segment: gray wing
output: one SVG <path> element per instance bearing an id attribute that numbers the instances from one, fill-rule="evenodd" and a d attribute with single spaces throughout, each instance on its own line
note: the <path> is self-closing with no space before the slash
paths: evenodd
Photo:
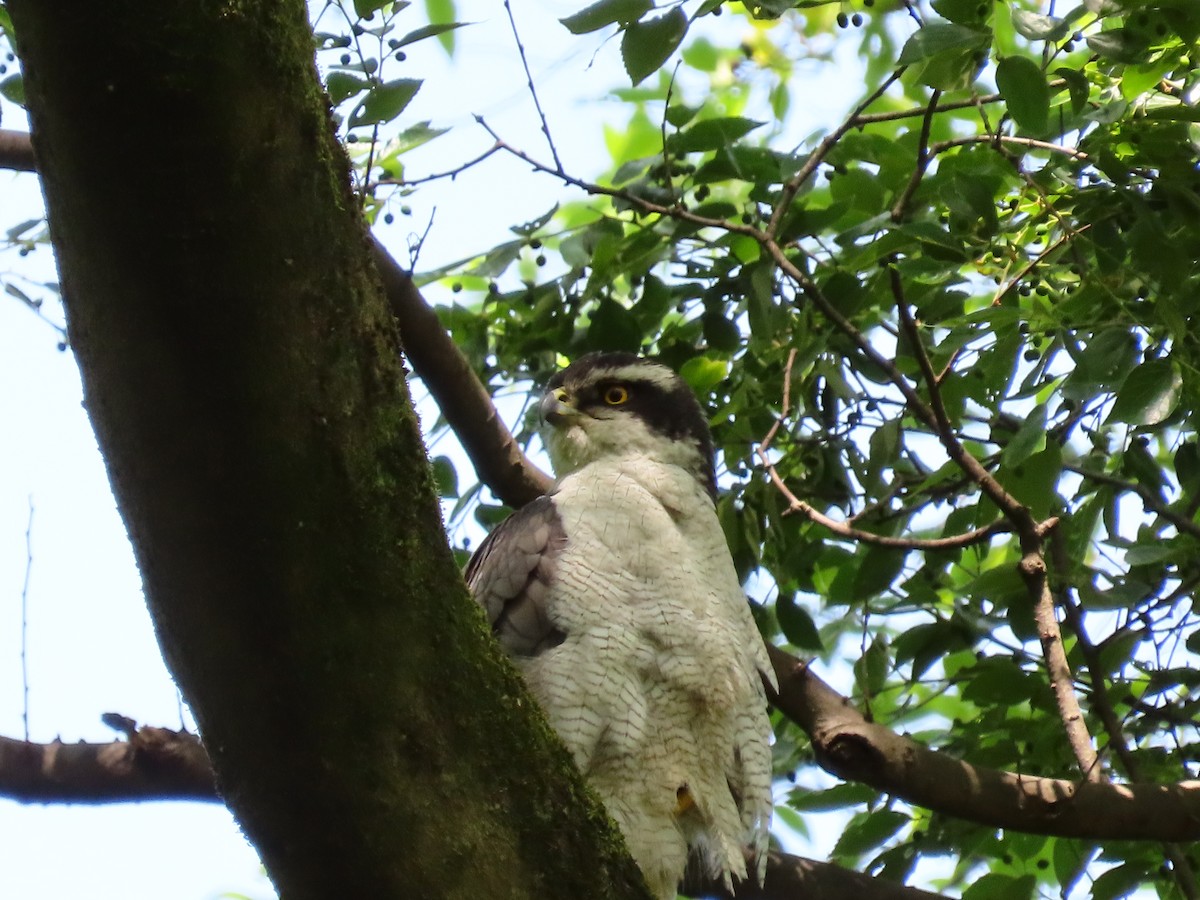
<path id="1" fill-rule="evenodd" d="M 552 498 L 542 496 L 523 507 L 495 528 L 471 557 L 464 574 L 468 586 L 477 602 L 483 607 L 498 639 L 511 655 L 532 656 L 561 643 L 566 635 L 554 626 L 548 614 L 548 603 L 557 560 L 568 540 Z"/>

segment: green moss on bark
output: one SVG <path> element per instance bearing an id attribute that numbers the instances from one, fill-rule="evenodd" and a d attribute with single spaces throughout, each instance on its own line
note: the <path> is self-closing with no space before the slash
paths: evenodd
<path id="1" fill-rule="evenodd" d="M 468 599 L 442 532 L 431 476 L 347 173 L 313 69 L 312 42 L 303 3 L 176 0 L 95 4 L 18 0 L 8 5 L 19 33 L 35 141 L 86 400 L 135 549 L 163 652 L 196 713 L 226 797 L 285 897 L 635 897 L 641 881 L 495 646 Z"/>

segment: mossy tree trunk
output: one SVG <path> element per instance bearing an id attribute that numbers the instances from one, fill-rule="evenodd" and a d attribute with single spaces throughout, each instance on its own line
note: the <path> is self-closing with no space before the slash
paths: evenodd
<path id="1" fill-rule="evenodd" d="M 164 656 L 197 716 L 225 797 L 285 897 L 640 897 L 639 877 L 583 796 L 567 766 L 494 649 L 462 585 L 444 536 L 422 444 L 361 220 L 313 66 L 312 39 L 302 0 L 159 0 L 153 3 L 10 0 L 74 349 L 84 377 L 86 401 L 135 550 Z"/>

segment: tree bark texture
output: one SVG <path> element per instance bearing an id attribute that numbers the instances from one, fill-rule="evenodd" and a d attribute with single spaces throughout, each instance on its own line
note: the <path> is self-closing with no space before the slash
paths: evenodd
<path id="1" fill-rule="evenodd" d="M 19 0 L 9 4 L 24 68 L 33 135 L 86 402 L 133 545 L 163 652 L 195 713 L 224 798 L 256 846 L 283 897 L 641 897 L 640 877 L 584 790 L 529 701 L 512 669 L 499 657 L 461 583 L 443 533 L 421 438 L 395 350 L 396 338 L 313 63 L 312 39 L 302 0 L 170 0 L 90 4 Z"/>

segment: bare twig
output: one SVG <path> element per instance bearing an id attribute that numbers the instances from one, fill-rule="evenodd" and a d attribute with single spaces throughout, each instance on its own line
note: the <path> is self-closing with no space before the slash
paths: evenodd
<path id="1" fill-rule="evenodd" d="M 28 133 L 0 128 L 0 168 L 28 172 L 36 172 L 36 164 L 30 137 Z"/>
<path id="2" fill-rule="evenodd" d="M 888 265 L 889 284 L 896 304 L 901 329 L 908 340 L 926 383 L 929 396 L 929 401 L 937 427 L 940 432 L 952 432 L 952 426 L 945 408 L 941 393 L 939 378 L 934 371 L 919 330 L 908 306 L 899 272 L 893 263 Z"/>
<path id="3" fill-rule="evenodd" d="M 870 124 L 900 120 L 927 116 L 930 108 L 929 103 L 919 106 L 901 110 L 873 113 L 864 113 L 854 117 L 853 126 L 858 127 Z M 1003 100 L 1003 96 L 998 93 L 994 93 L 961 100 L 938 104 L 934 109 L 934 113 L 939 113 L 974 107 L 984 104 L 989 104 Z"/>
<path id="4" fill-rule="evenodd" d="M 1065 145 L 1019 136 L 981 134 L 949 139 L 932 144 L 929 149 L 931 155 L 937 155 L 951 148 L 980 144 L 999 144 L 1017 146 L 1027 149 L 1038 149 L 1066 155 L 1076 160 L 1087 162 L 1090 158 L 1087 153 Z"/>
<path id="5" fill-rule="evenodd" d="M 856 528 L 848 523 L 833 520 L 796 496 L 788 487 L 767 455 L 768 451 L 791 408 L 791 383 L 793 367 L 797 353 L 795 349 L 790 349 L 784 371 L 781 412 L 759 443 L 756 453 L 772 483 L 788 502 L 789 508 L 784 514 L 801 513 L 812 521 L 825 527 L 841 537 L 873 545 L 909 550 L 941 550 L 972 545 L 986 540 L 995 534 L 1010 530 L 1011 526 L 1004 520 L 998 520 L 986 526 L 964 534 L 932 539 L 886 536 Z"/>
<path id="6" fill-rule="evenodd" d="M 555 171 L 560 174 L 564 172 L 564 168 L 559 156 L 545 115 L 539 100 L 534 81 L 529 67 L 525 49 L 521 41 L 511 6 L 510 0 L 504 0 L 504 6 L 519 55 L 527 80 L 529 91 L 540 121 L 542 131 L 547 141 L 555 166 Z"/>
<path id="7" fill-rule="evenodd" d="M 23 704 L 22 713 L 24 740 L 28 742 L 30 738 L 29 719 L 29 687 L 27 650 L 28 600 L 30 580 L 33 564 L 32 541 L 32 531 L 35 507 L 31 495 L 28 499 L 28 517 L 25 538 L 27 558 L 21 594 L 21 622 L 20 659 L 22 678 Z"/>
<path id="8" fill-rule="evenodd" d="M 44 745 L 0 737 L 0 796 L 24 802 L 93 804 L 157 800 L 218 801 L 211 764 L 198 738 L 193 734 L 149 727 L 136 728 L 135 723 L 126 740 L 99 744 L 84 743 L 66 744 L 56 740 Z"/>
<path id="9" fill-rule="evenodd" d="M 1038 552 L 1026 552 L 1019 564 L 1018 568 L 1034 601 L 1033 616 L 1047 669 L 1050 685 L 1067 738 L 1081 772 L 1089 782 L 1102 782 L 1104 776 L 1074 688 L 1073 678 L 1063 644 L 1061 632 L 1056 618 L 1054 597 L 1049 584 L 1044 556 L 1039 547 Z"/>
<path id="10" fill-rule="evenodd" d="M 416 178 L 382 178 L 371 184 L 371 187 L 383 185 L 413 186 L 448 178 L 452 180 L 464 172 L 498 152 L 501 148 L 494 145 L 473 158 L 450 169 Z"/>
<path id="11" fill-rule="evenodd" d="M 505 142 L 487 123 L 481 116 L 476 115 L 475 119 L 494 139 L 498 148 L 520 159 L 537 171 L 552 175 L 564 183 L 582 190 L 589 194 L 607 196 L 618 199 L 644 214 L 666 216 L 702 227 L 716 228 L 727 232 L 746 235 L 758 241 L 763 240 L 763 233 L 753 226 L 730 221 L 697 215 L 678 203 L 670 206 L 657 203 L 624 191 L 585 181 L 553 167 L 540 162 L 525 152 Z"/>
<path id="12" fill-rule="evenodd" d="M 1153 491 L 1141 484 L 1124 480 L 1110 474 L 1072 464 L 1065 464 L 1064 468 L 1098 483 L 1109 485 L 1134 494 L 1141 500 L 1144 508 L 1170 523 L 1179 531 L 1200 538 L 1200 525 L 1172 510 L 1157 497 Z"/>
<path id="13" fill-rule="evenodd" d="M 934 90 L 931 95 L 922 123 L 918 143 L 916 163 L 910 180 L 893 205 L 891 212 L 891 219 L 896 222 L 902 221 L 907 211 L 908 205 L 924 177 L 931 157 L 930 138 L 933 117 L 937 109 L 937 102 L 941 95 L 940 91 Z"/>
<path id="14" fill-rule="evenodd" d="M 837 128 L 823 138 L 801 167 L 788 181 L 783 187 L 765 231 L 767 238 L 773 240 L 777 237 L 786 211 L 803 185 L 846 133 L 858 126 L 858 119 L 868 107 L 877 101 L 902 75 L 904 67 L 896 70 L 865 98 Z"/>

